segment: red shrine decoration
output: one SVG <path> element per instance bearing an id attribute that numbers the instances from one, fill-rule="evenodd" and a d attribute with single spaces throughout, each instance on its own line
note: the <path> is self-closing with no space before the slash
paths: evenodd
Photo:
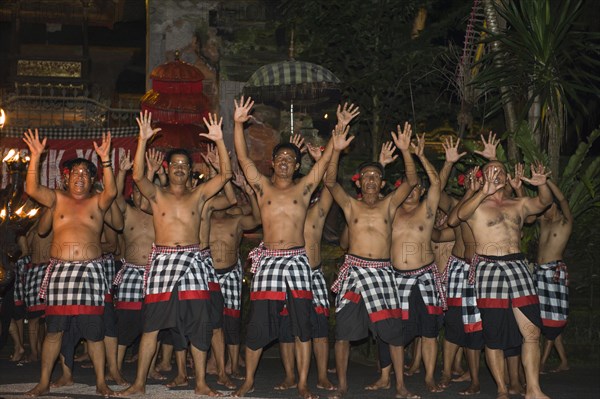
<path id="1" fill-rule="evenodd" d="M 211 107 L 210 101 L 203 93 L 203 84 L 204 76 L 200 70 L 191 64 L 178 59 L 180 54 L 176 53 L 176 60 L 157 66 L 151 73 L 152 87 L 141 99 L 141 111 L 147 110 L 152 113 L 153 120 L 162 124 L 192 124 L 203 125 L 202 118 L 206 117 Z"/>

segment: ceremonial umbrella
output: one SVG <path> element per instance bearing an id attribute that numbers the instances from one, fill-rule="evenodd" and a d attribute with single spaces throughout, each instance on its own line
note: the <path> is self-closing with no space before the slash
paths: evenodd
<path id="1" fill-rule="evenodd" d="M 290 126 L 293 133 L 293 121 L 294 103 L 298 104 L 313 105 L 325 102 L 339 102 L 340 92 L 339 85 L 340 81 L 331 71 L 317 64 L 290 59 L 290 60 L 264 65 L 255 72 L 246 83 L 243 91 L 246 96 L 251 96 L 255 101 L 266 103 L 282 101 L 290 104 Z"/>

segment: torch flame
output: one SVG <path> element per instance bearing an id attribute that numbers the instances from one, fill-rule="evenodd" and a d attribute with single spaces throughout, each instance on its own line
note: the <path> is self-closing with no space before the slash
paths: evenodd
<path id="1" fill-rule="evenodd" d="M 38 213 L 39 209 L 40 208 L 35 208 L 31 210 L 30 210 L 27 215 L 27 216 L 31 218 L 35 216 Z"/>
<path id="2" fill-rule="evenodd" d="M 0 218 L 4 219 L 6 216 L 6 209 L 2 209 L 1 211 L 0 209 Z"/>
<path id="3" fill-rule="evenodd" d="M 15 213 L 16 215 L 20 216 L 23 211 L 23 210 L 25 206 L 23 204 L 23 206 L 16 210 Z"/>
<path id="4" fill-rule="evenodd" d="M 6 120 L 6 116 L 4 110 L 0 108 L 0 128 L 3 128 L 4 125 Z"/>
<path id="5" fill-rule="evenodd" d="M 10 149 L 10 150 L 3 160 L 2 162 L 6 162 L 10 159 L 13 158 L 16 152 L 14 149 Z"/>

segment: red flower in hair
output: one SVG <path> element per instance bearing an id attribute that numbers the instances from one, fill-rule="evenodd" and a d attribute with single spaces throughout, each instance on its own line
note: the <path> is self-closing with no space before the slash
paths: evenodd
<path id="1" fill-rule="evenodd" d="M 62 172 L 64 175 L 68 175 L 70 172 L 69 168 L 65 167 L 64 167 L 62 171 Z"/>
<path id="2" fill-rule="evenodd" d="M 358 193 L 357 195 L 357 199 L 362 199 L 362 193 Z"/>
<path id="3" fill-rule="evenodd" d="M 480 170 L 478 170 L 476 174 L 476 178 L 482 178 L 483 176 L 483 172 Z"/>
<path id="4" fill-rule="evenodd" d="M 396 188 L 400 186 L 402 184 L 402 180 L 400 179 L 398 179 L 394 184 L 394 185 Z"/>
<path id="5" fill-rule="evenodd" d="M 165 159 L 162 163 L 162 167 L 166 169 L 168 168 L 168 164 L 166 160 Z"/>
<path id="6" fill-rule="evenodd" d="M 464 174 L 460 174 L 458 177 L 458 185 L 460 186 L 464 186 L 465 182 L 465 176 Z"/>
<path id="7" fill-rule="evenodd" d="M 352 181 L 355 182 L 359 180 L 360 178 L 360 173 L 357 173 L 352 176 Z"/>
<path id="8" fill-rule="evenodd" d="M 320 146 L 319 148 L 322 153 L 325 149 L 325 147 L 324 146 Z"/>

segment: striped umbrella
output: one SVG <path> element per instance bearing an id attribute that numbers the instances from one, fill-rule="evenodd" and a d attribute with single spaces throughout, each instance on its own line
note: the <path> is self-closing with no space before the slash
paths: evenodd
<path id="1" fill-rule="evenodd" d="M 319 65 L 307 62 L 297 61 L 292 59 L 263 66 L 256 71 L 246 83 L 243 89 L 244 95 L 252 97 L 255 101 L 265 103 L 281 101 L 290 102 L 290 113 L 291 129 L 293 133 L 293 122 L 294 102 L 302 102 L 316 104 L 328 101 L 339 102 L 340 92 L 339 85 L 340 81 L 331 71 Z"/>

